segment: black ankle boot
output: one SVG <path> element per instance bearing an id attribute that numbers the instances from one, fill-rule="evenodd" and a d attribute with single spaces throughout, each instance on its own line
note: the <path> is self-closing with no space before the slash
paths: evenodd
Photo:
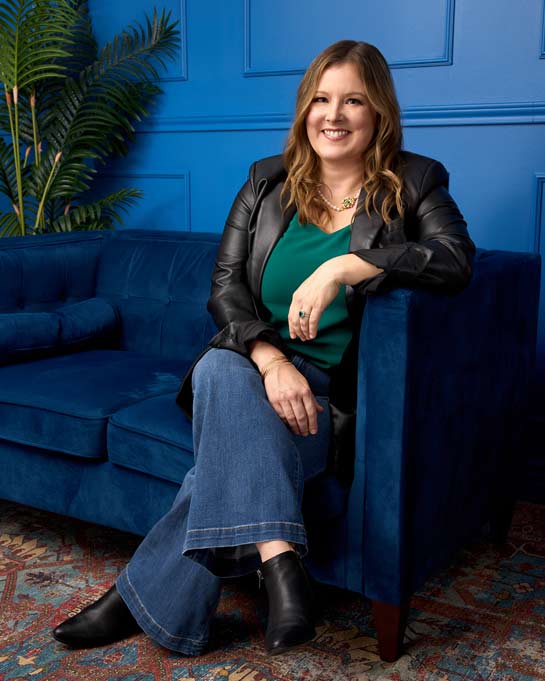
<path id="1" fill-rule="evenodd" d="M 99 599 L 76 615 L 66 620 L 52 632 L 55 639 L 73 648 L 88 648 L 106 645 L 121 640 L 142 630 L 133 617 L 114 585 Z"/>
<path id="2" fill-rule="evenodd" d="M 297 553 L 293 551 L 286 551 L 262 563 L 261 571 L 267 591 L 269 607 L 268 620 L 265 638 L 265 648 L 271 655 L 278 654 L 309 641 L 315 636 L 312 592 L 309 580 Z"/>

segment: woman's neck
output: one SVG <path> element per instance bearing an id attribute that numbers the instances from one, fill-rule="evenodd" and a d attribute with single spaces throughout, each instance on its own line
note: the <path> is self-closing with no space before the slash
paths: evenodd
<path id="1" fill-rule="evenodd" d="M 344 197 L 351 193 L 355 193 L 361 185 L 363 180 L 363 173 L 361 163 L 347 165 L 329 164 L 322 162 L 320 170 L 320 179 L 323 185 L 329 188 L 335 198 L 339 196 Z"/>

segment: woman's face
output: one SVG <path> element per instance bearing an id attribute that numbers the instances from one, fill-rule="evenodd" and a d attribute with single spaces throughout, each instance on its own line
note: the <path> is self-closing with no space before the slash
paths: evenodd
<path id="1" fill-rule="evenodd" d="M 306 128 L 309 141 L 315 152 L 322 161 L 333 162 L 361 161 L 362 155 L 369 145 L 374 135 L 376 119 L 376 112 L 367 100 L 365 86 L 360 77 L 356 66 L 351 63 L 342 63 L 330 67 L 324 71 L 306 118 Z"/>

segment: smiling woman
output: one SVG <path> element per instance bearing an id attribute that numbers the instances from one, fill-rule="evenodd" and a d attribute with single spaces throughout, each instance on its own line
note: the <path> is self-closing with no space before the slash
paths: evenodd
<path id="1" fill-rule="evenodd" d="M 353 454 L 358 342 L 365 295 L 400 286 L 421 286 L 454 294 L 470 283 L 474 247 L 461 214 L 447 190 L 448 174 L 440 163 L 402 150 L 399 109 L 387 64 L 375 46 L 342 40 L 318 55 L 305 74 L 298 91 L 295 116 L 284 154 L 254 162 L 227 219 L 213 275 L 208 308 L 220 330 L 184 380 L 176 401 L 193 420 L 195 467 L 188 473 L 170 511 L 155 525 L 107 595 L 55 629 L 55 638 L 73 646 L 92 646 L 119 640 L 141 629 L 164 646 L 191 656 L 201 654 L 206 647 L 211 619 L 219 599 L 220 578 L 260 570 L 270 603 L 264 647 L 273 655 L 309 641 L 315 634 L 311 586 L 300 558 L 307 554 L 307 535 L 301 507 L 305 481 L 326 472 L 337 474 L 345 488 Z M 342 462 L 342 471 L 331 466 L 329 461 Z"/>

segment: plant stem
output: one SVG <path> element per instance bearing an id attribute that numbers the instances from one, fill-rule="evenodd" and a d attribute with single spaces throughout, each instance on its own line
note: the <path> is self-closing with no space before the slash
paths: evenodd
<path id="1" fill-rule="evenodd" d="M 6 102 L 8 109 L 9 127 L 11 135 L 11 142 L 13 146 L 13 154 L 15 162 L 15 168 L 17 171 L 17 153 L 15 149 L 15 128 L 13 120 L 13 112 L 11 109 L 13 105 L 13 98 L 9 90 L 8 91 L 8 87 L 4 82 L 4 93 L 6 97 Z M 13 203 L 13 210 L 17 216 L 17 218 L 21 223 L 19 208 Z"/>
<path id="2" fill-rule="evenodd" d="M 40 144 L 38 137 L 38 127 L 36 115 L 36 95 L 34 90 L 31 94 L 30 99 L 32 117 L 33 133 L 34 144 L 35 162 L 36 167 L 39 167 L 41 159 Z"/>
<path id="3" fill-rule="evenodd" d="M 22 182 L 21 165 L 19 135 L 19 125 L 18 102 L 18 87 L 14 85 L 13 92 L 14 120 L 12 125 L 10 115 L 10 121 L 14 153 L 14 158 L 16 174 L 18 198 L 19 218 L 21 230 L 21 235 L 25 236 L 25 227 L 23 191 Z"/>
<path id="4" fill-rule="evenodd" d="M 45 201 L 52 182 L 57 167 L 59 162 L 62 155 L 62 152 L 59 151 L 56 155 L 54 160 L 53 165 L 46 183 L 38 208 L 35 221 L 34 230 L 36 233 L 38 230 L 38 226 L 40 225 L 44 227 L 45 223 L 43 214 L 44 210 Z"/>

